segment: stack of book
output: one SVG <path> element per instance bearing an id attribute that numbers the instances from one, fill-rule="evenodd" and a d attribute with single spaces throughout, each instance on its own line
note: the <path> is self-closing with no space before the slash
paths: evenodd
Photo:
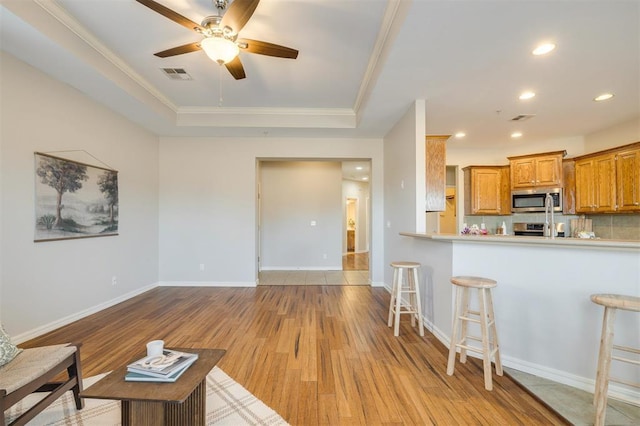
<path id="1" fill-rule="evenodd" d="M 128 365 L 124 381 L 159 382 L 174 382 L 198 359 L 198 354 L 191 353 L 187 353 L 169 349 L 163 349 L 163 355 L 155 356 L 145 357 Z"/>

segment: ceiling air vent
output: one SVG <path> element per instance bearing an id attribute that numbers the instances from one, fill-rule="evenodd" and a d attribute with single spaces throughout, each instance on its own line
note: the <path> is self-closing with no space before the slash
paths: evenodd
<path id="1" fill-rule="evenodd" d="M 167 77 L 173 80 L 183 80 L 181 81 L 189 80 L 193 80 L 193 78 L 187 73 L 185 69 L 179 68 L 162 68 L 162 70 Z"/>
<path id="2" fill-rule="evenodd" d="M 535 117 L 535 114 L 522 114 L 512 118 L 511 121 L 525 121 L 534 117 Z"/>

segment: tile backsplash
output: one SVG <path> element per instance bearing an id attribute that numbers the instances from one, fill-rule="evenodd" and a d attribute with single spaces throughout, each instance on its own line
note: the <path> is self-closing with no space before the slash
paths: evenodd
<path id="1" fill-rule="evenodd" d="M 605 239 L 634 240 L 640 240 L 640 215 L 636 214 L 618 215 L 591 215 L 586 217 L 592 219 L 593 230 L 596 236 Z"/>
<path id="2" fill-rule="evenodd" d="M 640 214 L 617 214 L 613 215 L 586 215 L 585 217 L 592 220 L 592 228 L 597 238 L 624 240 L 640 240 Z M 497 229 L 504 221 L 507 228 L 508 234 L 512 235 L 513 231 L 513 223 L 521 222 L 532 223 L 544 223 L 545 219 L 544 213 L 521 213 L 508 216 L 465 216 L 463 222 L 470 226 L 476 223 L 479 227 L 483 222 L 490 234 L 495 234 Z M 554 217 L 556 223 L 565 223 L 566 236 L 570 236 L 571 231 L 570 227 L 571 219 L 579 219 L 578 215 L 568 215 L 556 214 Z"/>

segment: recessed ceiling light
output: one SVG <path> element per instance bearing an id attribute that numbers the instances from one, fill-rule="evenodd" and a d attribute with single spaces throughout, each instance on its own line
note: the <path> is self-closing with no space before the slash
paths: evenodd
<path id="1" fill-rule="evenodd" d="M 358 166 L 357 165 L 356 170 L 363 170 L 363 167 L 362 166 Z"/>
<path id="2" fill-rule="evenodd" d="M 522 132 L 513 132 L 511 135 L 512 138 L 519 138 L 523 136 Z"/>
<path id="3" fill-rule="evenodd" d="M 467 135 L 463 132 L 457 132 L 455 135 L 456 138 L 463 138 Z"/>
<path id="4" fill-rule="evenodd" d="M 614 97 L 614 94 L 608 93 L 604 93 L 594 98 L 594 101 L 598 101 L 596 102 L 608 100 Z"/>
<path id="5" fill-rule="evenodd" d="M 536 96 L 536 94 L 535 93 L 531 91 L 526 91 L 528 92 L 523 92 L 519 97 L 520 100 L 527 100 L 532 98 Z"/>
<path id="6" fill-rule="evenodd" d="M 364 181 L 367 181 L 369 179 L 366 175 L 365 177 L 362 177 L 363 182 Z"/>
<path id="7" fill-rule="evenodd" d="M 532 52 L 532 54 L 537 56 L 539 55 L 543 55 L 548 53 L 555 49 L 556 45 L 552 43 L 543 43 L 545 44 L 538 45 Z"/>

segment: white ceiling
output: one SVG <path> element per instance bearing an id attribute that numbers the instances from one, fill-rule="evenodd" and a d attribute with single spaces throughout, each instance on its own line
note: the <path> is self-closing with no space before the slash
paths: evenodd
<path id="1" fill-rule="evenodd" d="M 200 51 L 164 59 L 153 56 L 157 51 L 200 40 L 198 35 L 133 0 L 1 0 L 0 48 L 78 89 L 159 135 L 382 138 L 415 99 L 426 99 L 427 134 L 452 134 L 464 130 L 466 138 L 448 142 L 455 147 L 495 148 L 559 138 L 581 136 L 640 116 L 640 1 L 591 1 L 305 0 L 262 0 L 239 36 L 276 43 L 300 50 L 296 61 L 241 52 L 247 79 L 237 81 Z M 197 23 L 216 12 L 210 0 L 156 0 Z M 169 80 L 159 69 L 168 67 L 184 68 L 193 78 L 190 82 Z M 540 41 L 555 41 L 558 49 L 544 57 L 534 57 L 530 52 Z M 615 92 L 614 99 L 598 104 L 591 99 L 603 92 Z M 534 90 L 538 96 L 528 101 L 517 100 L 523 90 Z M 509 120 L 520 114 L 535 114 L 534 118 L 518 124 Z M 517 129 L 525 134 L 517 143 L 508 136 Z"/>

